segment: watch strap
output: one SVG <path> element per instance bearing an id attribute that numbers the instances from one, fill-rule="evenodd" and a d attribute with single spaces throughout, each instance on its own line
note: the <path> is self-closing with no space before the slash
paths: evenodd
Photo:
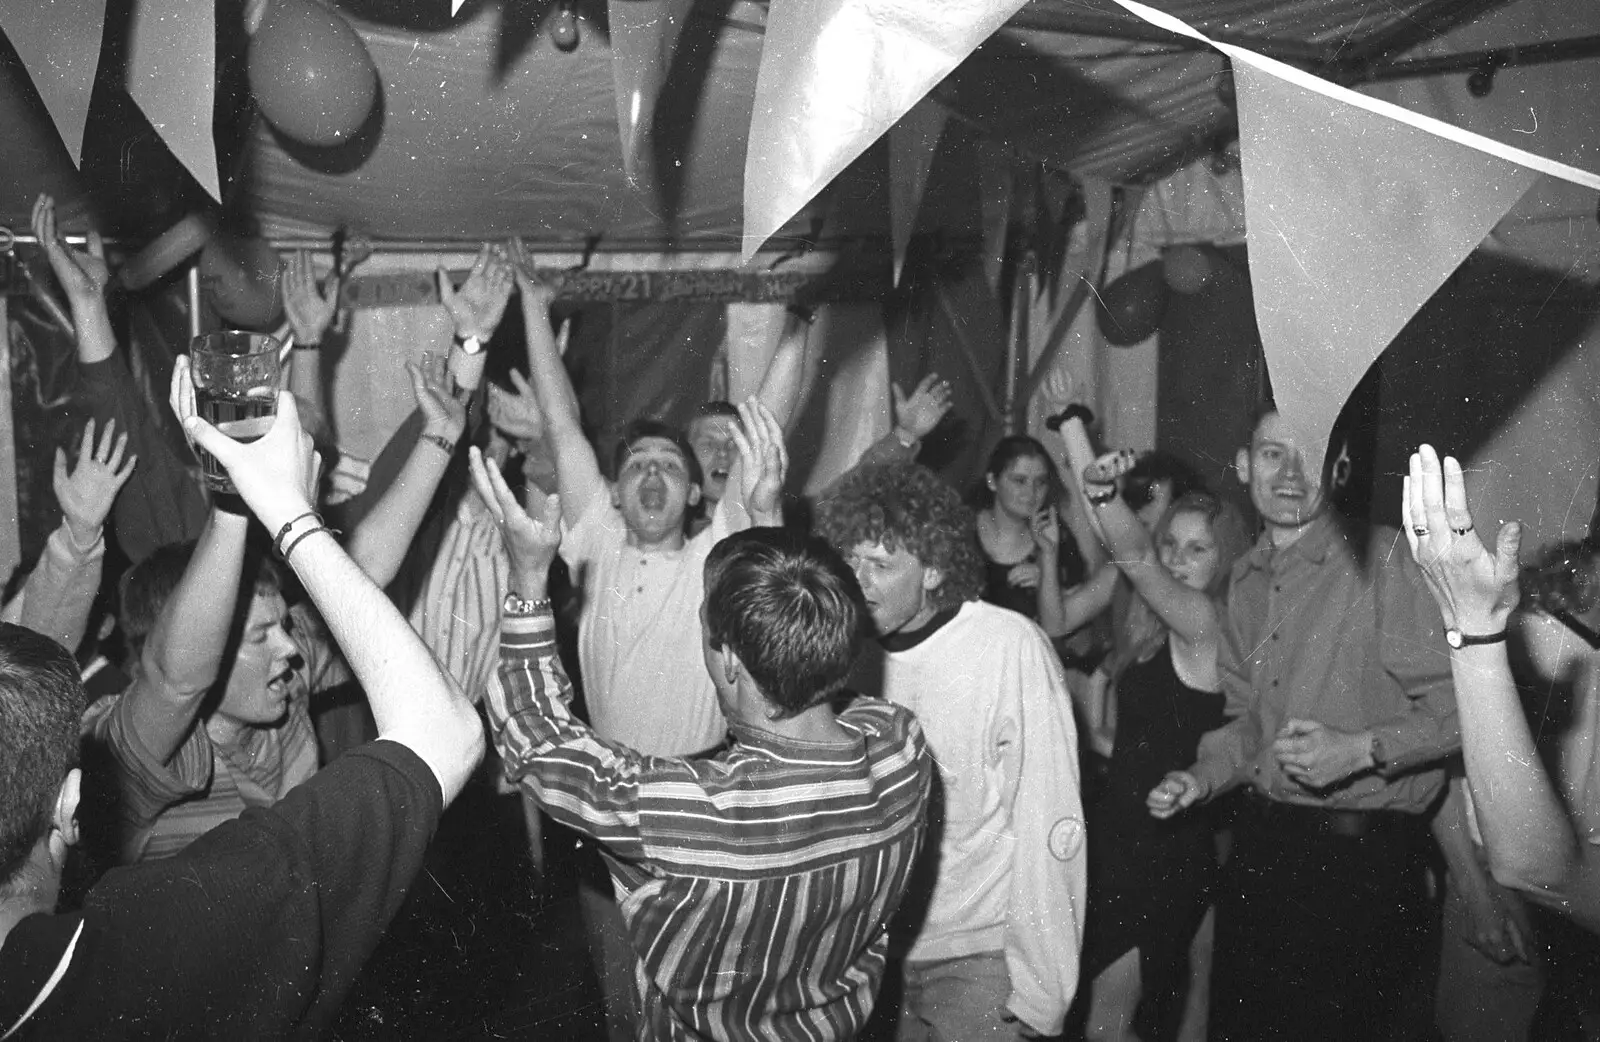
<path id="1" fill-rule="evenodd" d="M 1496 633 L 1483 635 L 1467 634 L 1454 627 L 1446 629 L 1446 642 L 1453 648 L 1487 645 L 1505 642 L 1507 638 L 1507 631 L 1503 629 Z"/>

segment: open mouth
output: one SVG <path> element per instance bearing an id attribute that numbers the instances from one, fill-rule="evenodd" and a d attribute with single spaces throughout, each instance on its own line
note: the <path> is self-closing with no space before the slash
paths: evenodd
<path id="1" fill-rule="evenodd" d="M 709 473 L 709 480 L 713 483 L 719 484 L 725 482 L 729 475 L 729 470 L 713 468 Z"/>

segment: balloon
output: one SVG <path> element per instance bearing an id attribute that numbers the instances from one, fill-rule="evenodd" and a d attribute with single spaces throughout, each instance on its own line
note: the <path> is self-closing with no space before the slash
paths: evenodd
<path id="1" fill-rule="evenodd" d="M 1185 294 L 1198 293 L 1207 286 L 1215 275 L 1214 262 L 1202 247 L 1190 245 L 1174 247 L 1164 252 L 1163 273 L 1166 284 L 1174 291 Z"/>
<path id="2" fill-rule="evenodd" d="M 334 146 L 350 140 L 362 127 L 373 107 L 377 86 L 377 71 L 365 44 L 342 16 L 314 0 L 270 0 L 249 45 L 248 64 L 249 81 L 260 111 L 282 134 L 311 146 Z"/>
<path id="3" fill-rule="evenodd" d="M 1108 342 L 1117 346 L 1129 346 L 1147 339 L 1160 328 L 1167 304 L 1168 290 L 1159 261 L 1152 261 L 1119 277 L 1101 290 L 1098 320 L 1100 330 Z"/>
<path id="4" fill-rule="evenodd" d="M 216 234 L 202 251 L 199 264 L 202 285 L 217 313 L 226 321 L 240 328 L 258 330 L 274 326 L 282 315 L 278 284 L 280 257 L 267 242 L 259 239 Z"/>
<path id="5" fill-rule="evenodd" d="M 161 278 L 187 258 L 204 247 L 211 236 L 211 228 L 201 216 L 190 213 L 158 236 L 127 261 L 118 269 L 117 278 L 121 285 L 131 290 L 140 290 Z"/>

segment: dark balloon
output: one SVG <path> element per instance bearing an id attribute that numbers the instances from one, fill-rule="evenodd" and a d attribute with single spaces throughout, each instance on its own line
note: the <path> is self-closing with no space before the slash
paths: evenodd
<path id="1" fill-rule="evenodd" d="M 277 130 L 296 141 L 323 147 L 345 143 L 359 132 L 371 111 L 377 91 L 377 70 L 363 40 L 340 14 L 314 0 L 269 0 L 263 17 L 250 42 L 248 63 L 249 81 L 259 109 Z"/>
<path id="2" fill-rule="evenodd" d="M 1191 244 L 1172 248 L 1165 251 L 1163 261 L 1165 281 L 1172 291 L 1187 294 L 1198 293 L 1208 285 L 1215 274 L 1215 266 L 1212 259 L 1203 248 Z"/>
<path id="3" fill-rule="evenodd" d="M 1100 330 L 1108 342 L 1117 346 L 1128 346 L 1146 340 L 1160 328 L 1167 304 L 1168 290 L 1161 261 L 1152 261 L 1117 278 L 1101 290 L 1098 318 Z"/>

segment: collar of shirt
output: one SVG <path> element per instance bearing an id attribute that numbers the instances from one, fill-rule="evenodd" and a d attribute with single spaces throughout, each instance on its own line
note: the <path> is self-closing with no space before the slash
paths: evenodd
<path id="1" fill-rule="evenodd" d="M 758 726 L 736 721 L 729 721 L 729 732 L 738 745 L 775 754 L 792 756 L 798 752 L 804 754 L 805 759 L 826 759 L 844 762 L 852 761 L 859 756 L 860 730 L 848 721 L 839 718 L 839 723 L 852 734 L 850 738 L 831 742 L 814 742 L 784 736 Z"/>
<path id="2" fill-rule="evenodd" d="M 1241 560 L 1241 573 L 1253 569 L 1271 573 L 1274 560 L 1290 554 L 1300 556 L 1310 563 L 1319 565 L 1325 562 L 1335 543 L 1343 536 L 1330 507 L 1323 514 L 1309 522 L 1299 539 L 1279 552 L 1272 542 L 1270 530 L 1263 532 L 1252 549 Z"/>

